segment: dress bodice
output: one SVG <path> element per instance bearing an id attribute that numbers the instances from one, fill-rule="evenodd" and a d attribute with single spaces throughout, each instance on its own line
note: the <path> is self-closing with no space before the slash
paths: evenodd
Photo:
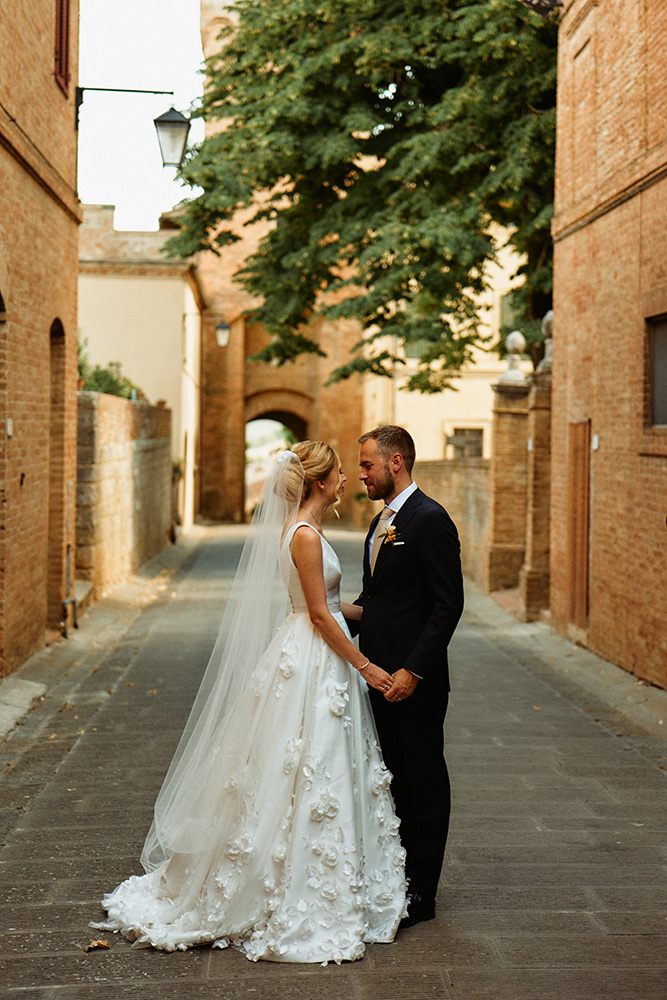
<path id="1" fill-rule="evenodd" d="M 335 552 L 329 543 L 319 531 L 306 521 L 297 521 L 287 532 L 281 546 L 280 555 L 280 565 L 282 577 L 287 588 L 292 608 L 295 613 L 305 613 L 308 609 L 298 573 L 291 556 L 291 546 L 294 535 L 297 529 L 304 525 L 320 537 L 322 546 L 323 572 L 327 598 L 327 605 L 332 612 L 340 611 L 340 590 L 341 570 L 339 561 Z"/>

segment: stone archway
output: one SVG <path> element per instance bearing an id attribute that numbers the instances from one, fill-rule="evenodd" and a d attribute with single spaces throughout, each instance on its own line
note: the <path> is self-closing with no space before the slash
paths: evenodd
<path id="1" fill-rule="evenodd" d="M 356 466 L 358 449 L 356 439 L 363 430 L 364 395 L 361 380 L 355 379 L 329 386 L 327 380 L 332 366 L 341 363 L 349 354 L 352 345 L 358 338 L 358 330 L 346 327 L 322 330 L 322 337 L 329 351 L 328 357 L 305 356 L 284 367 L 250 360 L 268 341 L 268 335 L 259 327 L 246 323 L 243 317 L 232 318 L 230 339 L 224 347 L 217 343 L 215 332 L 216 313 L 207 313 L 203 323 L 201 420 L 202 430 L 201 479 L 201 514 L 216 520 L 240 522 L 244 519 L 245 499 L 245 425 L 263 416 L 277 419 L 292 431 L 298 439 L 310 438 L 327 441 L 340 455 L 344 468 L 352 471 Z M 207 258 L 200 266 L 208 271 L 204 285 L 210 290 L 231 279 L 220 267 L 220 263 Z M 355 495 L 350 491 L 341 508 L 341 517 L 352 517 Z"/>
<path id="2" fill-rule="evenodd" d="M 248 440 L 247 436 L 249 425 L 259 421 L 268 421 L 276 423 L 289 430 L 298 441 L 308 438 L 308 429 L 312 408 L 312 399 L 301 393 L 288 391 L 274 390 L 258 392 L 246 399 L 244 411 L 246 434 L 246 461 L 244 481 L 244 510 L 245 520 L 249 519 L 266 473 L 268 456 L 260 454 L 259 461 L 249 462 Z M 270 442 L 270 455 L 276 446 L 276 442 Z"/>
<path id="3" fill-rule="evenodd" d="M 308 436 L 306 421 L 292 413 L 278 410 L 264 412 L 254 419 L 264 419 L 279 422 L 289 429 L 295 436 L 297 440 L 305 440 Z"/>
<path id="4" fill-rule="evenodd" d="M 244 409 L 244 423 L 261 418 L 276 420 L 288 427 L 300 440 L 308 437 L 309 431 L 313 416 L 313 398 L 305 393 L 297 391 L 272 388 L 268 390 L 256 392 L 246 397 Z"/>

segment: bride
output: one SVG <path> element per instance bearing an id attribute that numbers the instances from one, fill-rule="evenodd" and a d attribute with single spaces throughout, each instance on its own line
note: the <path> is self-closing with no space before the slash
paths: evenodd
<path id="1" fill-rule="evenodd" d="M 304 441 L 280 455 L 258 506 L 214 650 L 182 738 L 157 799 L 141 859 L 146 875 L 130 877 L 102 900 L 108 919 L 92 926 L 121 932 L 138 945 L 171 951 L 204 944 L 238 947 L 251 961 L 322 962 L 360 959 L 368 942 L 392 942 L 405 908 L 404 854 L 389 789 L 391 777 L 380 756 L 365 684 L 386 691 L 391 675 L 364 658 L 352 642 L 344 618 L 360 618 L 361 608 L 339 602 L 340 564 L 321 528 L 324 512 L 341 499 L 345 481 L 337 454 L 323 442 Z"/>

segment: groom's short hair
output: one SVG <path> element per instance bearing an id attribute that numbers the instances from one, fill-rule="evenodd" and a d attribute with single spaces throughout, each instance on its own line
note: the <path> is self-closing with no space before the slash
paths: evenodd
<path id="1" fill-rule="evenodd" d="M 366 433 L 357 439 L 360 445 L 371 439 L 376 441 L 378 450 L 383 457 L 388 460 L 392 455 L 397 453 L 401 454 L 407 472 L 411 474 L 416 455 L 415 444 L 410 434 L 402 427 L 395 425 L 381 425 Z"/>

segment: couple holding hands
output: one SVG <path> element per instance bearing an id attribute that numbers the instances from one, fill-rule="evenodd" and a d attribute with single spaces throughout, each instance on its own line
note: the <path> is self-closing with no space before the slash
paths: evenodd
<path id="1" fill-rule="evenodd" d="M 340 603 L 340 564 L 322 529 L 323 515 L 341 499 L 346 480 L 337 454 L 325 443 L 304 441 L 280 455 L 262 494 L 211 658 L 185 730 L 158 797 L 141 860 L 147 874 L 130 877 L 102 900 L 108 919 L 97 926 L 122 932 L 137 945 L 172 950 L 205 944 L 238 947 L 250 960 L 335 963 L 362 957 L 366 943 L 392 941 L 398 929 L 432 918 L 449 823 L 450 788 L 443 750 L 443 729 L 449 689 L 447 648 L 464 606 L 458 535 L 445 509 L 420 491 L 411 477 L 416 448 L 407 430 L 387 424 L 360 437 L 359 476 L 371 500 L 385 500 L 384 510 L 372 521 L 364 546 L 363 589 L 355 604 Z"/>

